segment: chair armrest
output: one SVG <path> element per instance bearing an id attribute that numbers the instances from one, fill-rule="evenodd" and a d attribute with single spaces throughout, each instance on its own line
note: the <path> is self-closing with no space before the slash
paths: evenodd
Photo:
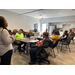
<path id="1" fill-rule="evenodd" d="M 42 48 L 41 48 L 36 52 L 36 56 L 39 55 L 40 51 L 44 49 Z"/>

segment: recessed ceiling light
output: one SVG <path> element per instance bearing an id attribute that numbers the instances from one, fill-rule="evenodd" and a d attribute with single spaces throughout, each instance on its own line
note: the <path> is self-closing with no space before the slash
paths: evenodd
<path id="1" fill-rule="evenodd" d="M 59 12 L 59 14 L 60 14 L 60 13 Z"/>

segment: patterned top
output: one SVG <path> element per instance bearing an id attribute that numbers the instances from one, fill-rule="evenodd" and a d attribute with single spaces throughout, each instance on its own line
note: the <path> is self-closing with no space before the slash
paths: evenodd
<path id="1" fill-rule="evenodd" d="M 44 37 L 44 39 L 39 41 L 39 42 L 36 43 L 36 46 L 41 46 L 42 45 L 44 40 L 46 39 Z"/>

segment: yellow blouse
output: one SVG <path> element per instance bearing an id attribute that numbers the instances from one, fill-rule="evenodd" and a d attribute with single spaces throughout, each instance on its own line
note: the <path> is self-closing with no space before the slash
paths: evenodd
<path id="1" fill-rule="evenodd" d="M 53 44 L 54 43 L 60 38 L 59 35 L 54 35 L 51 39 L 53 40 Z"/>

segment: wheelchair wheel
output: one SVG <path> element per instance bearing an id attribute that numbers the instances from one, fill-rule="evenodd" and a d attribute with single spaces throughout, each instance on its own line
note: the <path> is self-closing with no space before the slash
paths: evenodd
<path id="1" fill-rule="evenodd" d="M 47 63 L 50 64 L 50 62 Z"/>

